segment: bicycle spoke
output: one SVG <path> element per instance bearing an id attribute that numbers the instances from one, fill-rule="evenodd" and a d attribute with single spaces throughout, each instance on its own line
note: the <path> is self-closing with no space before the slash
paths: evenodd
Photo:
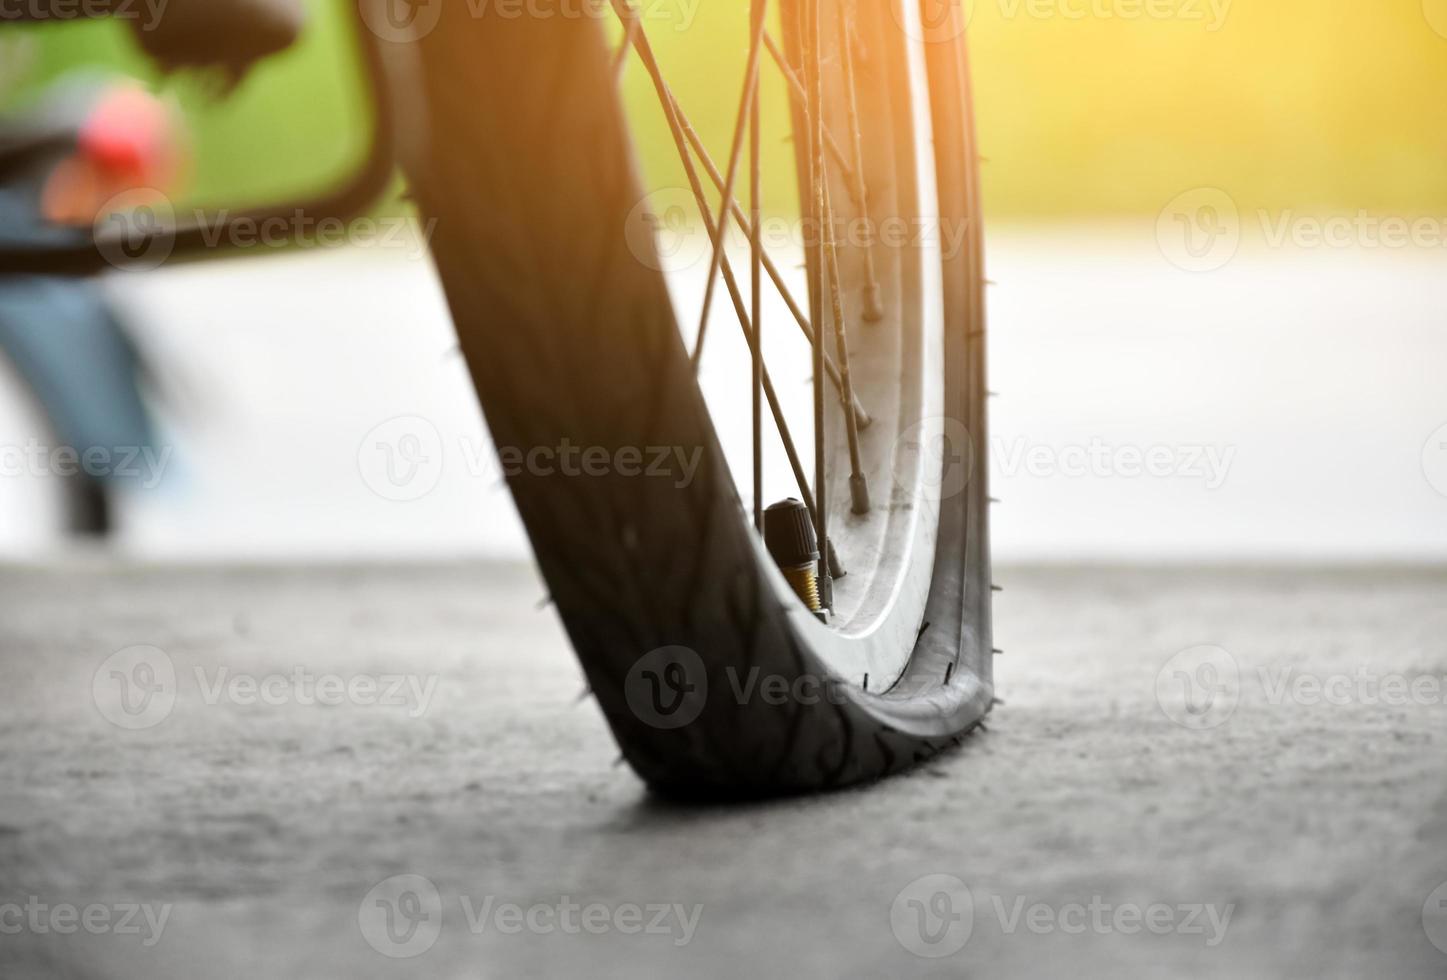
<path id="1" fill-rule="evenodd" d="M 820 542 L 824 542 L 818 572 L 824 606 L 832 607 L 832 583 L 829 564 L 827 441 L 824 387 L 832 381 L 844 407 L 850 464 L 852 511 L 862 515 L 870 506 L 861 460 L 859 431 L 869 420 L 853 391 L 838 244 L 834 236 L 829 154 L 858 206 L 867 213 L 867 189 L 862 178 L 863 158 L 852 45 L 855 35 L 846 9 L 839 7 L 839 28 L 852 159 L 846 159 L 823 117 L 824 32 L 821 0 L 803 0 L 797 7 L 803 51 L 802 81 L 765 28 L 768 0 L 750 0 L 750 42 L 747 65 L 724 174 L 720 174 L 663 76 L 632 0 L 609 0 L 625 29 L 623 43 L 613 60 L 614 81 L 620 81 L 630 51 L 635 52 L 651 78 L 712 246 L 692 364 L 696 372 L 704 349 L 715 287 L 721 274 L 750 354 L 753 522 L 761 530 L 763 506 L 763 406 L 766 402 Z M 759 62 L 765 47 L 784 75 L 808 134 L 806 195 L 820 231 L 817 242 L 807 243 L 811 316 L 806 318 L 762 244 L 762 176 Z M 766 270 L 811 347 L 814 438 L 814 485 L 810 486 L 763 357 L 763 277 Z M 725 253 L 725 236 L 731 219 L 749 236 L 750 277 L 747 309 L 734 268 Z M 866 315 L 882 316 L 871 250 L 866 247 Z M 749 207 L 747 215 L 734 193 L 747 126 Z M 720 195 L 716 214 L 710 207 L 693 158 L 697 155 Z M 834 359 L 826 352 L 821 317 L 832 316 Z"/>
<path id="2" fill-rule="evenodd" d="M 764 43 L 772 58 L 787 82 L 792 100 L 797 103 L 805 117 L 806 128 L 812 128 L 808 106 L 808 97 L 803 85 L 770 34 L 766 31 L 764 37 Z M 838 145 L 831 130 L 826 124 L 824 132 L 827 147 L 850 181 L 850 188 L 854 187 L 855 175 L 853 169 Z"/>
<path id="3" fill-rule="evenodd" d="M 868 220 L 869 210 L 868 193 L 863 177 L 862 137 L 859 119 L 853 50 L 856 38 L 848 8 L 844 2 L 840 2 L 838 8 L 840 38 L 849 126 L 854 165 L 851 183 L 854 200 L 862 215 Z M 863 316 L 866 321 L 876 322 L 882 319 L 884 314 L 873 254 L 873 235 L 871 229 L 862 247 L 865 269 L 864 311 Z"/>
<path id="4" fill-rule="evenodd" d="M 837 357 L 846 394 L 852 394 L 849 352 L 847 337 L 847 327 L 842 308 L 842 291 L 837 250 L 832 231 L 833 219 L 831 194 L 826 177 L 822 182 L 825 214 L 823 244 L 828 272 Z M 846 427 L 851 470 L 850 483 L 852 512 L 857 515 L 866 514 L 870 508 L 867 481 L 862 471 L 857 428 L 854 419 L 846 414 Z"/>
<path id="5" fill-rule="evenodd" d="M 760 229 L 761 221 L 760 103 L 758 86 L 756 82 L 752 87 L 751 105 L 749 110 L 750 128 L 750 201 L 752 226 L 750 230 L 751 274 L 751 321 L 754 339 L 751 349 L 751 411 L 753 463 L 753 507 L 756 531 L 763 532 L 763 478 L 761 414 L 763 322 L 761 304 L 762 274 Z M 766 0 L 750 0 L 753 32 L 761 35 Z M 725 204 L 719 215 L 719 224 L 725 227 L 732 209 Z"/>
<path id="6" fill-rule="evenodd" d="M 824 216 L 824 161 L 821 30 L 819 0 L 804 0 L 806 22 L 800 36 L 805 38 L 806 55 L 805 59 L 806 75 L 809 81 L 810 131 L 810 160 L 809 185 L 813 192 L 814 216 L 821 222 Z M 825 403 L 823 393 L 824 357 L 823 330 L 821 326 L 813 331 L 813 378 L 814 456 L 816 507 L 814 513 L 816 537 L 819 542 L 828 542 L 828 506 L 826 460 Z M 822 254 L 815 245 L 815 259 L 810 268 L 811 308 L 815 312 L 816 321 L 822 310 Z M 832 583 L 826 548 L 821 547 L 817 578 L 820 584 L 821 602 L 827 608 L 832 607 Z"/>
<path id="7" fill-rule="evenodd" d="M 719 232 L 713 220 L 683 134 L 677 101 L 663 77 L 643 28 L 640 23 L 632 35 L 634 48 L 649 75 L 661 104 L 695 200 L 711 238 L 716 240 Z M 761 385 L 802 498 L 812 517 L 817 508 L 766 365 L 761 365 Z M 722 272 L 742 331 L 752 354 L 757 341 L 728 259 L 722 258 Z M 627 0 L 609 0 L 616 15 L 625 20 L 636 20 L 637 14 Z"/>
<path id="8" fill-rule="evenodd" d="M 813 344 L 813 329 L 809 320 L 785 283 L 781 273 L 766 251 L 761 249 L 761 261 L 807 341 Z M 722 189 L 723 179 L 714 162 L 682 108 L 675 99 L 674 108 L 686 139 L 716 187 Z M 853 410 L 860 429 L 867 428 L 873 421 L 856 392 L 853 398 Z M 731 212 L 744 234 L 752 239 L 753 225 L 735 200 Z M 844 391 L 836 363 L 826 353 L 825 366 L 828 376 L 843 400 Z"/>
<path id="9" fill-rule="evenodd" d="M 703 304 L 694 352 L 692 358 L 696 372 L 704 346 L 713 293 L 724 245 L 723 236 L 733 199 L 733 188 L 742 147 L 745 126 L 757 87 L 760 50 L 767 0 L 759 0 L 765 10 L 760 12 L 756 23 L 752 25 L 750 45 L 744 85 L 735 124 L 718 215 L 717 234 L 712 243 L 712 254 L 706 281 Z"/>

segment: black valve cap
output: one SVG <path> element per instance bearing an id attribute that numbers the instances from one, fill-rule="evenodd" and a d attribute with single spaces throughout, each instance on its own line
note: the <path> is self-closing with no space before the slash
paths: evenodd
<path id="1" fill-rule="evenodd" d="M 814 527 L 808 510 L 802 502 L 794 498 L 788 498 L 770 506 L 764 513 L 764 537 L 766 546 L 771 556 L 780 567 L 791 568 L 803 566 L 817 561 L 820 556 Z"/>

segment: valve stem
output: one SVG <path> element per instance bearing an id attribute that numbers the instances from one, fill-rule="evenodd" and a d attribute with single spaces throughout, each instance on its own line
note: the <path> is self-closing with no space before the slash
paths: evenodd
<path id="1" fill-rule="evenodd" d="M 816 534 L 809 511 L 802 502 L 794 498 L 787 498 L 765 509 L 763 524 L 765 546 L 798 597 L 814 614 L 822 619 L 827 615 L 821 594 L 818 570 L 820 555 Z"/>

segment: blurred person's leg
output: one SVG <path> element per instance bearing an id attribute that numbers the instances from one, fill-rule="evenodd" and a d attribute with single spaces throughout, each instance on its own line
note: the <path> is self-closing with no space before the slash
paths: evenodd
<path id="1" fill-rule="evenodd" d="M 46 414 L 54 441 L 42 457 L 47 471 L 66 481 L 70 530 L 79 534 L 103 535 L 111 529 L 111 492 L 124 481 L 153 479 L 159 475 L 145 473 L 144 461 L 156 459 L 151 420 L 137 387 L 141 364 L 135 349 L 110 310 L 99 287 L 91 281 L 42 277 L 0 277 L 0 347 L 15 365 Z"/>
<path id="2" fill-rule="evenodd" d="M 0 275 L 0 350 L 11 359 L 47 417 L 52 444 L 21 447 L 29 465 L 61 481 L 66 490 L 68 527 L 74 533 L 101 537 L 112 529 L 112 492 L 124 481 L 152 487 L 159 478 L 151 421 L 138 388 L 141 360 L 94 279 Z M 139 84 L 125 79 L 95 80 L 83 77 L 54 84 L 40 110 L 0 121 L 0 226 L 24 235 L 57 224 L 89 225 L 98 219 L 118 192 L 139 187 L 172 187 L 183 167 L 184 151 L 174 113 Z"/>

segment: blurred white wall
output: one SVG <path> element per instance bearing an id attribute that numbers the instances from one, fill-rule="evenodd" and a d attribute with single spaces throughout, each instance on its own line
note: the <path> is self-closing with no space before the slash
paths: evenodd
<path id="1" fill-rule="evenodd" d="M 1439 252 L 1370 249 L 1244 252 L 1220 271 L 1190 274 L 1165 261 L 1148 228 L 1016 228 L 996 232 L 990 239 L 992 411 L 996 549 L 1001 559 L 1447 559 L 1447 282 Z M 173 385 L 165 440 L 175 449 L 160 488 L 124 500 L 122 550 L 147 557 L 225 558 L 525 554 L 525 541 L 499 477 L 429 261 L 409 251 L 352 249 L 189 265 L 146 276 L 116 275 L 109 286 Z M 31 556 L 61 545 L 54 479 L 30 472 L 0 477 L 0 556 Z M 7 367 L 0 376 L 0 447 L 47 438 Z M 396 454 L 391 481 L 379 444 Z M 722 308 L 714 329 L 735 333 Z"/>

